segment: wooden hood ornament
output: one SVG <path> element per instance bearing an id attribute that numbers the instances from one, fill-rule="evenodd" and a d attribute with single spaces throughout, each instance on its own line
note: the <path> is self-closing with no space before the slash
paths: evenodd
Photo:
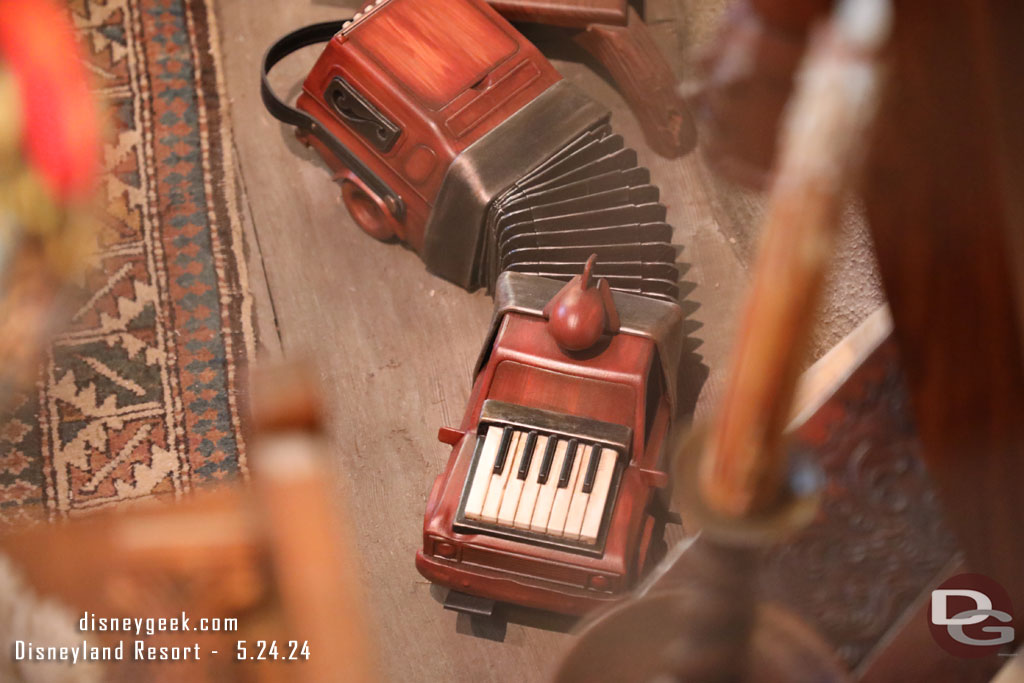
<path id="1" fill-rule="evenodd" d="M 548 321 L 547 330 L 561 348 L 571 351 L 584 351 L 594 346 L 603 335 L 619 332 L 619 319 L 609 285 L 602 278 L 592 283 L 592 271 L 597 256 L 590 256 L 581 275 L 575 277 L 544 307 L 544 314 Z"/>

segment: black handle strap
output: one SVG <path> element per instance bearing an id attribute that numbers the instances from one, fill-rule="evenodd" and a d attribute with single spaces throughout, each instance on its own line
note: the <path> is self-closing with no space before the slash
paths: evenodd
<path id="1" fill-rule="evenodd" d="M 404 213 L 404 203 L 397 193 L 348 148 L 312 116 L 283 102 L 274 92 L 269 83 L 269 72 L 280 61 L 303 47 L 330 40 L 348 20 L 346 19 L 309 25 L 286 34 L 268 48 L 262 60 L 261 83 L 261 96 L 267 111 L 275 118 L 287 124 L 292 125 L 314 136 L 323 144 L 358 178 L 383 201 L 392 215 L 400 220 Z"/>

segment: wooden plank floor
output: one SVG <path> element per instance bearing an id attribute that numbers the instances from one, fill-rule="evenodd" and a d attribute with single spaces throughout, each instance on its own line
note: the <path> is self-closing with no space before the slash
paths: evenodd
<path id="1" fill-rule="evenodd" d="M 429 490 L 449 451 L 435 440 L 438 426 L 458 424 L 470 390 L 471 370 L 491 317 L 491 300 L 481 292 L 470 294 L 428 274 L 413 251 L 367 238 L 351 221 L 323 164 L 294 140 L 292 132 L 264 113 L 257 88 L 261 53 L 281 33 L 307 23 L 337 18 L 349 12 L 342 3 L 263 0 L 223 0 L 219 7 L 222 48 L 244 196 L 247 202 L 250 258 L 257 295 L 259 322 L 266 354 L 310 358 L 323 382 L 334 446 L 332 465 L 361 564 L 364 597 L 372 612 L 383 676 L 394 681 L 546 680 L 571 636 L 516 623 L 509 624 L 502 643 L 468 634 L 465 623 L 440 607 L 439 594 L 414 570 L 414 553 L 421 541 L 422 514 Z M 714 397 L 728 350 L 737 303 L 746 283 L 744 261 L 732 235 L 721 227 L 719 191 L 696 156 L 674 161 L 662 160 L 645 149 L 637 125 L 614 90 L 588 67 L 575 61 L 555 60 L 560 72 L 614 111 L 613 124 L 639 152 L 662 191 L 677 242 L 685 247 L 681 260 L 691 266 L 683 279 L 692 285 L 686 303 L 692 341 L 683 370 L 681 396 L 700 413 Z M 686 1 L 650 0 L 647 16 L 663 48 L 687 67 L 680 52 L 682 41 L 708 35 L 709 8 L 691 12 Z M 282 65 L 274 80 L 279 92 L 294 97 L 318 50 L 311 47 Z M 557 32 L 541 31 L 534 36 L 548 53 L 575 59 Z M 705 23 L 695 25 L 682 21 L 692 14 Z"/>

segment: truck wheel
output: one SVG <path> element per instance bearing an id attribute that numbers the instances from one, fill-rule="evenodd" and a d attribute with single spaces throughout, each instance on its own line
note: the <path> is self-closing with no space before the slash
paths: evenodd
<path id="1" fill-rule="evenodd" d="M 386 241 L 394 238 L 396 233 L 393 224 L 394 220 L 378 203 L 374 197 L 372 197 L 350 180 L 343 180 L 341 186 L 343 200 L 350 214 L 360 228 L 376 239 Z"/>

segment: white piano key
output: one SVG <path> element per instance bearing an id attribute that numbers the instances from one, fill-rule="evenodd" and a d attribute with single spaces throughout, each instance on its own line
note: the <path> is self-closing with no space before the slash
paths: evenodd
<path id="1" fill-rule="evenodd" d="M 514 527 L 520 529 L 529 529 L 537 500 L 541 487 L 537 480 L 545 451 L 547 447 L 548 439 L 553 437 L 540 435 L 537 439 L 526 480 L 524 481 L 519 503 L 514 520 Z"/>
<path id="2" fill-rule="evenodd" d="M 584 448 L 578 448 L 574 458 L 566 487 L 557 489 L 548 522 L 546 534 L 556 536 L 561 536 L 565 525 L 571 501 L 579 474 Z M 548 480 L 554 479 L 556 483 L 559 477 L 553 476 Z"/>
<path id="3" fill-rule="evenodd" d="M 516 429 L 509 442 L 508 449 L 501 472 L 497 474 L 492 474 L 488 487 L 480 519 L 496 524 L 505 487 L 512 469 L 511 464 L 514 458 L 512 456 L 518 448 L 521 437 L 525 440 L 525 435 Z"/>
<path id="4" fill-rule="evenodd" d="M 525 454 L 525 449 L 528 439 L 528 433 L 520 433 L 519 438 L 514 454 L 509 456 L 510 466 L 504 492 L 498 514 L 497 523 L 502 526 L 513 527 L 516 513 L 523 487 L 523 480 L 518 479 L 517 474 Z"/>
<path id="5" fill-rule="evenodd" d="M 598 466 L 593 488 L 588 501 L 580 533 L 580 540 L 589 543 L 596 543 L 607 502 L 618 453 L 613 449 L 606 447 L 602 449 L 602 458 Z"/>
<path id="6" fill-rule="evenodd" d="M 530 530 L 542 533 L 546 533 L 548 523 L 557 489 L 558 477 L 566 451 L 568 443 L 565 439 L 558 439 L 548 478 L 545 484 L 541 485 L 536 502 L 533 516 L 530 526 Z"/>
<path id="7" fill-rule="evenodd" d="M 578 472 L 575 483 L 571 490 L 572 492 L 562 536 L 569 539 L 575 540 L 579 538 L 585 512 L 590 495 L 582 491 L 586 470 L 592 456 L 595 455 L 593 446 L 588 445 L 579 449 L 577 457 L 578 463 Z M 600 458 L 600 451 L 596 455 Z"/>
<path id="8" fill-rule="evenodd" d="M 502 436 L 503 428 L 496 426 L 490 426 L 486 433 L 484 443 L 479 454 L 476 467 L 464 510 L 465 515 L 467 519 L 480 519 L 481 514 L 499 444 Z"/>

